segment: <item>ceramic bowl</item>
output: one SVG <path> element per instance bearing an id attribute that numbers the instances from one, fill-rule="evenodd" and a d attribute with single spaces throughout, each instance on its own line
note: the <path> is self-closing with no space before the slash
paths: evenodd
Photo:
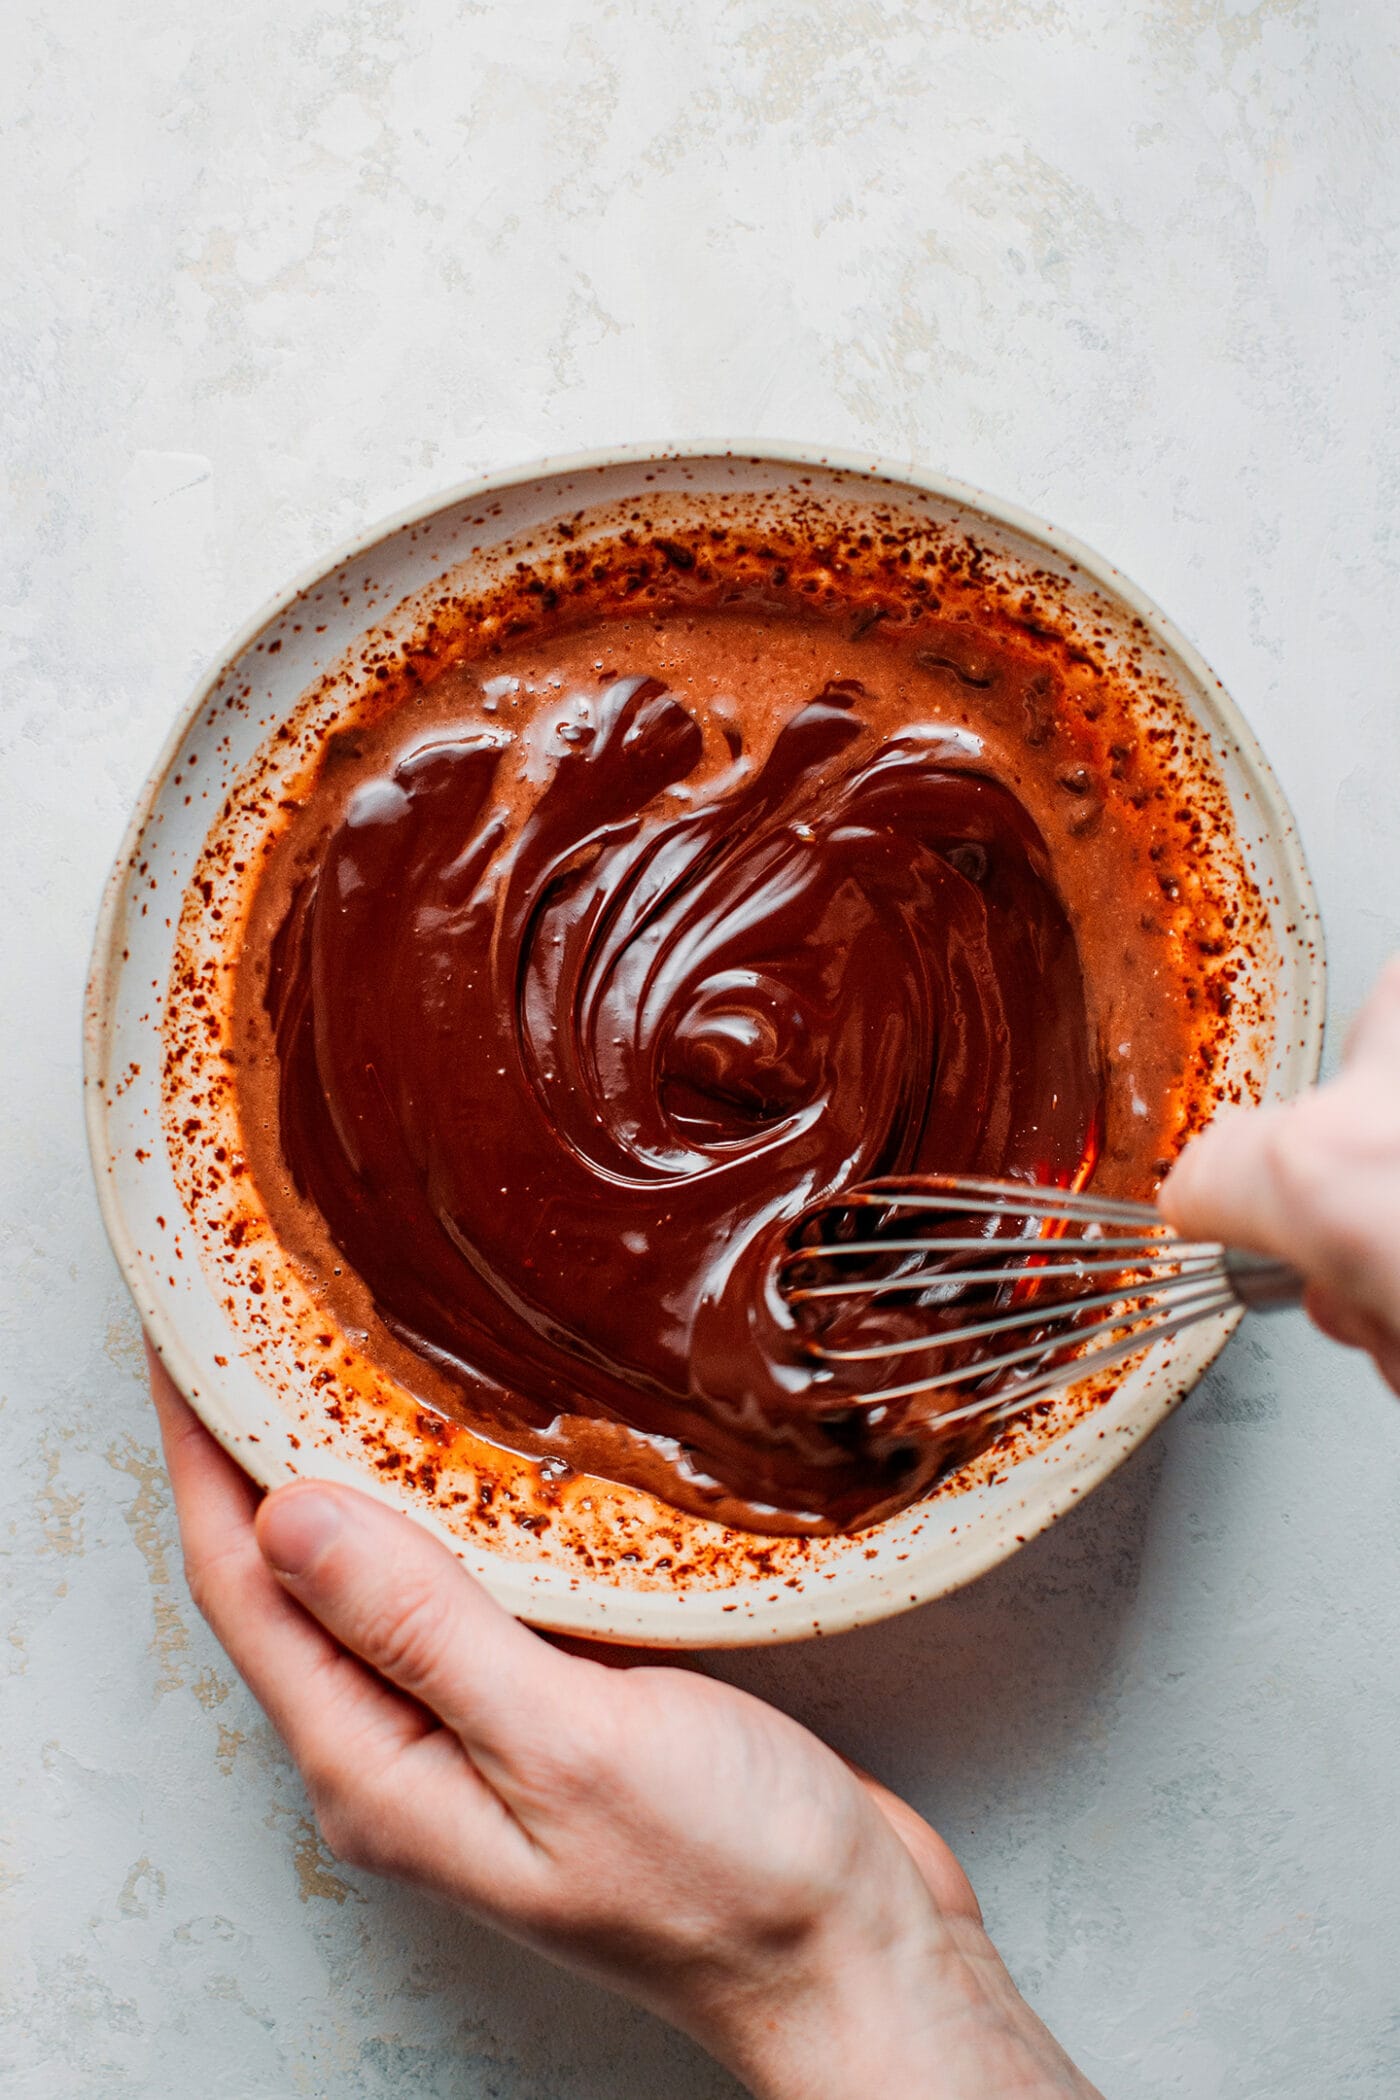
<path id="1" fill-rule="evenodd" d="M 645 500 L 716 498 L 780 503 L 800 488 L 806 501 L 894 505 L 947 532 L 973 535 L 1008 572 L 1053 578 L 1070 607 L 1167 681 L 1208 739 L 1233 815 L 1237 851 L 1266 905 L 1275 953 L 1246 962 L 1255 1004 L 1272 1016 L 1272 1040 L 1241 1028 L 1226 1046 L 1229 1071 L 1264 1098 L 1289 1095 L 1315 1078 L 1322 1036 L 1323 968 L 1316 906 L 1293 820 L 1255 738 L 1200 656 L 1144 596 L 1092 551 L 1015 507 L 923 470 L 766 444 L 752 449 L 628 450 L 555 461 L 483 478 L 381 525 L 293 584 L 238 635 L 191 696 L 142 793 L 103 900 L 87 1001 L 86 1080 L 90 1142 L 106 1229 L 151 1338 L 210 1430 L 266 1486 L 309 1471 L 349 1481 L 405 1508 L 439 1534 L 512 1612 L 557 1630 L 666 1646 L 727 1645 L 801 1638 L 869 1622 L 954 1590 L 1012 1553 L 1100 1483 L 1179 1403 L 1229 1334 L 1227 1319 L 1153 1347 L 1099 1405 L 1071 1407 L 1026 1454 L 961 1478 L 899 1516 L 852 1538 L 760 1540 L 670 1512 L 637 1492 L 587 1480 L 576 1486 L 566 1519 L 542 1531 L 520 1515 L 506 1458 L 467 1434 L 418 1465 L 411 1418 L 398 1422 L 390 1456 L 379 1425 L 330 1417 L 264 1310 L 254 1348 L 245 1303 L 216 1264 L 176 1180 L 162 1127 L 162 1012 L 191 874 L 227 792 L 321 681 L 333 682 L 372 637 L 407 636 L 428 591 L 482 574 L 507 542 L 517 550 L 561 516 Z"/>

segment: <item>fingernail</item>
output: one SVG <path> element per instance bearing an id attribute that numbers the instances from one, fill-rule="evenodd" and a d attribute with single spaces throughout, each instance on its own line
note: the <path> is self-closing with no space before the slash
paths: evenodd
<path id="1" fill-rule="evenodd" d="M 277 1573 L 293 1577 L 305 1575 L 342 1529 L 342 1514 L 335 1496 L 307 1487 L 274 1494 L 265 1505 L 258 1529 L 259 1543 L 265 1558 Z"/>

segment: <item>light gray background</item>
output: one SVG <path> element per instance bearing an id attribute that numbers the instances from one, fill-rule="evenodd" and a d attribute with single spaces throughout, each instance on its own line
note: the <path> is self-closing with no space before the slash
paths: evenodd
<path id="1" fill-rule="evenodd" d="M 1400 64 L 1392 0 L 698 0 L 240 0 L 20 0 L 5 29 L 5 532 L 0 810 L 6 1324 L 0 1475 L 4 1547 L 0 2091 L 52 2100 L 493 2095 L 506 2100 L 700 2100 L 733 2086 L 661 2027 L 418 1900 L 336 1866 L 319 1847 L 295 1774 L 188 1603 L 129 1310 L 91 1200 L 78 1113 L 78 1004 L 94 907 L 130 801 L 188 685 L 228 630 L 312 556 L 406 501 L 486 466 L 613 440 L 753 432 L 920 458 L 1040 509 L 1107 552 L 1175 614 L 1243 703 L 1292 796 L 1323 896 L 1341 1023 L 1400 934 L 1396 343 L 1400 342 Z M 1382 2100 L 1400 2090 L 1399 1412 L 1367 1371 L 1290 1320 L 1240 1337 L 1187 1412 L 1069 1522 L 965 1596 L 870 1633 L 726 1665 L 908 1793 L 959 1848 L 1020 1983 L 1112 2100 Z"/>

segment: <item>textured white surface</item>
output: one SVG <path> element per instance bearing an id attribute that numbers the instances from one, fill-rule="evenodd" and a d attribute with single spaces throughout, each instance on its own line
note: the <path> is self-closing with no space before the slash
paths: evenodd
<path id="1" fill-rule="evenodd" d="M 1247 709 L 1295 802 L 1329 926 L 1339 1020 L 1400 936 L 1397 343 L 1400 339 L 1400 58 L 1390 1 L 1108 0 L 716 0 L 686 13 L 658 0 L 385 0 L 362 5 L 18 0 L 6 35 L 4 388 L 3 861 L 5 1353 L 0 1391 L 5 1617 L 0 1878 L 0 2092 L 28 2100 L 440 2096 L 542 2100 L 710 2100 L 733 2086 L 663 2029 L 419 1901 L 336 1867 L 318 1848 L 296 1777 L 187 1602 L 129 1314 L 89 1196 L 77 1101 L 79 995 L 92 911 L 129 802 L 197 665 L 286 574 L 381 512 L 489 463 L 615 439 L 757 432 L 919 457 L 1039 508 L 1110 553 L 1183 623 Z M 1399 1413 L 1364 1370 L 1289 1320 L 1238 1340 L 1186 1413 L 1071 1521 L 964 1597 L 866 1635 L 726 1664 L 912 1796 L 959 1847 L 1018 1979 L 1112 2100 L 1387 2100 L 1400 2088 Z"/>

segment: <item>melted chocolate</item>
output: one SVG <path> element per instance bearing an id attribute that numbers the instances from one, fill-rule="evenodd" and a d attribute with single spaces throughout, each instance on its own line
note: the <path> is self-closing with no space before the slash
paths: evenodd
<path id="1" fill-rule="evenodd" d="M 623 1423 L 669 1455 L 675 1501 L 743 1503 L 755 1525 L 776 1529 L 854 1527 L 914 1498 L 950 1456 L 918 1411 L 896 1405 L 873 1417 L 823 1402 L 762 1276 L 776 1235 L 809 1204 L 868 1178 L 931 1171 L 1011 1173 L 1062 1184 L 1083 1175 L 1101 1142 L 1102 1088 L 1077 949 L 1040 833 L 1012 791 L 977 767 L 974 744 L 935 722 L 881 734 L 855 680 L 834 682 L 788 720 L 757 767 L 734 729 L 728 770 L 702 767 L 701 723 L 659 680 L 614 675 L 557 724 L 551 763 L 522 810 L 502 782 L 513 733 L 473 718 L 413 738 L 411 720 L 330 829 L 271 946 L 266 999 L 277 1042 L 281 1155 L 392 1335 L 463 1394 L 463 1414 L 522 1448 L 544 1449 L 567 1422 Z"/>

